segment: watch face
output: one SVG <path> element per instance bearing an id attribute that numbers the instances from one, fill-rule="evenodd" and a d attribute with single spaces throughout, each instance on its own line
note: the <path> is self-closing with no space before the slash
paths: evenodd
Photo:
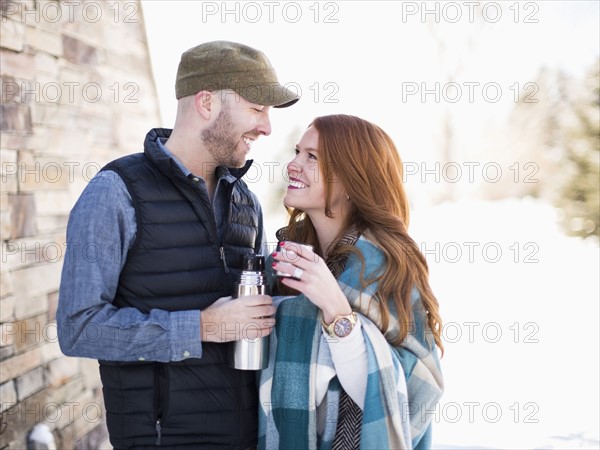
<path id="1" fill-rule="evenodd" d="M 344 337 L 348 335 L 352 330 L 352 324 L 350 320 L 346 318 L 342 318 L 338 320 L 337 320 L 334 325 L 334 333 L 339 337 Z"/>

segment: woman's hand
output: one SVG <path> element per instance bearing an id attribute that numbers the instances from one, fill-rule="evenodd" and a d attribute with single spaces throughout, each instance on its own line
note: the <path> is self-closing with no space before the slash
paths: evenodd
<path id="1" fill-rule="evenodd" d="M 283 284 L 304 294 L 309 300 L 323 311 L 323 318 L 326 323 L 331 323 L 336 315 L 350 314 L 352 310 L 337 282 L 322 258 L 307 248 L 293 242 L 282 242 L 283 251 L 273 253 L 273 258 L 277 261 L 272 264 L 275 270 L 290 274 L 294 278 L 286 277 L 279 278 Z"/>

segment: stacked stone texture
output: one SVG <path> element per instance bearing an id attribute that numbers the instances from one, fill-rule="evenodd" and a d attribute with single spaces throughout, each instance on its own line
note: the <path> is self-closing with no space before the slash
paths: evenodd
<path id="1" fill-rule="evenodd" d="M 96 360 L 64 357 L 58 347 L 55 317 L 62 264 L 66 246 L 65 232 L 69 212 L 88 181 L 107 162 L 119 156 L 140 150 L 146 130 L 159 124 L 158 102 L 152 76 L 141 7 L 138 1 L 1 1 L 0 50 L 1 105 L 0 128 L 1 187 L 0 200 L 0 234 L 2 246 L 2 262 L 0 272 L 0 449 L 25 449 L 28 435 L 36 424 L 47 424 L 59 449 L 83 449 L 108 448 L 101 389 Z"/>

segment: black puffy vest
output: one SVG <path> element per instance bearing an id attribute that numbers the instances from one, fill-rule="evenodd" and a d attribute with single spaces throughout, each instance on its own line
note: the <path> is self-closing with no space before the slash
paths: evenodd
<path id="1" fill-rule="evenodd" d="M 222 230 L 217 230 L 214 214 L 205 190 L 183 175 L 176 163 L 158 148 L 155 139 L 169 137 L 170 130 L 154 129 L 146 137 L 144 153 L 130 155 L 111 162 L 103 169 L 116 171 L 125 182 L 135 206 L 137 226 L 136 240 L 129 252 L 120 277 L 114 304 L 119 307 L 134 307 L 146 313 L 155 308 L 171 311 L 204 309 L 220 297 L 231 295 L 234 281 L 240 273 L 242 255 L 255 251 L 259 240 L 259 202 L 240 178 L 249 166 L 236 172 L 220 168 L 217 174 L 229 181 L 227 192 L 230 202 Z M 100 367 L 108 428 L 112 445 L 116 448 L 139 448 L 155 446 L 202 449 L 207 448 L 246 448 L 256 445 L 258 404 L 254 372 L 230 369 L 227 363 L 228 344 L 204 343 L 202 358 L 191 358 L 172 363 L 100 361 Z"/>

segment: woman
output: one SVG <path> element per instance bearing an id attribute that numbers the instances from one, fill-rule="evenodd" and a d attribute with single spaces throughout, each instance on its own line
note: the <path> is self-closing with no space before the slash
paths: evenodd
<path id="1" fill-rule="evenodd" d="M 269 274 L 273 280 L 275 271 L 291 275 L 273 283 L 273 295 L 294 294 L 280 302 L 276 317 L 276 332 L 271 334 L 270 365 L 260 375 L 261 416 L 259 444 L 261 448 L 307 449 L 398 448 L 428 448 L 432 445 L 430 423 L 443 388 L 436 346 L 441 349 L 441 320 L 436 299 L 429 286 L 427 264 L 414 241 L 407 235 L 408 205 L 402 182 L 402 164 L 392 140 L 378 127 L 355 116 L 334 115 L 316 118 L 304 134 L 295 150 L 296 156 L 288 166 L 289 184 L 284 202 L 291 214 L 288 226 L 278 231 L 278 239 L 283 241 L 283 250 L 272 255 Z M 300 247 L 296 243 L 311 244 L 315 251 Z"/>

